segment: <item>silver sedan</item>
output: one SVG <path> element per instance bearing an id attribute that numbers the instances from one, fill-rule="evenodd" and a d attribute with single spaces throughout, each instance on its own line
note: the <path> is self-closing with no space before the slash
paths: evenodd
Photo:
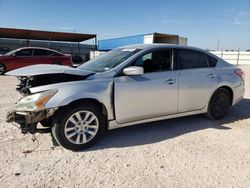
<path id="1" fill-rule="evenodd" d="M 154 45 L 135 45 L 118 48 L 104 54 L 76 68 L 52 65 L 39 65 L 22 68 L 7 73 L 7 75 L 17 76 L 21 81 L 18 90 L 25 96 L 16 103 L 16 107 L 7 115 L 7 122 L 13 121 L 19 123 L 23 133 L 30 132 L 34 134 L 37 130 L 36 125 L 40 122 L 43 126 L 51 128 L 53 135 L 58 143 L 69 150 L 80 150 L 93 145 L 106 130 L 148 122 L 197 114 L 205 114 L 212 119 L 221 119 L 226 115 L 230 108 L 241 100 L 244 94 L 244 74 L 240 68 L 230 64 L 208 52 L 197 48 L 173 45 L 156 44 Z"/>

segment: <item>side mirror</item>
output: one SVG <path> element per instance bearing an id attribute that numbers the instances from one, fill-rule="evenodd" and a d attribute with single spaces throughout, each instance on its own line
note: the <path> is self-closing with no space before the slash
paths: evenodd
<path id="1" fill-rule="evenodd" d="M 143 75 L 144 73 L 144 71 L 143 67 L 135 66 L 131 66 L 126 68 L 123 70 L 123 73 L 128 76 L 130 76 Z"/>

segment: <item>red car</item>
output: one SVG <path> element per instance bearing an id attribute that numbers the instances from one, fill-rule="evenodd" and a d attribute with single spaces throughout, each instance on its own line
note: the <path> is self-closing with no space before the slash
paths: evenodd
<path id="1" fill-rule="evenodd" d="M 42 48 L 26 47 L 24 48 L 20 48 L 16 50 L 10 52 L 4 55 L 0 56 L 0 75 L 5 73 L 6 72 L 19 68 L 31 65 L 40 64 L 55 64 L 60 65 L 73 66 L 72 59 L 70 55 L 66 55 L 56 51 L 50 49 Z"/>

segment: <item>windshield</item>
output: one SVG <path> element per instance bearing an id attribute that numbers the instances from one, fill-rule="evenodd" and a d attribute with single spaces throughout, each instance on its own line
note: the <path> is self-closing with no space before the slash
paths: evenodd
<path id="1" fill-rule="evenodd" d="M 5 54 L 6 56 L 10 56 L 19 50 L 20 49 L 16 49 L 16 50 L 11 51 Z"/>
<path id="2" fill-rule="evenodd" d="M 117 66 L 139 51 L 141 50 L 139 49 L 124 49 L 118 48 L 120 49 L 116 49 L 103 54 L 89 61 L 78 67 L 78 68 L 89 71 L 98 72 L 104 72 L 116 67 Z"/>

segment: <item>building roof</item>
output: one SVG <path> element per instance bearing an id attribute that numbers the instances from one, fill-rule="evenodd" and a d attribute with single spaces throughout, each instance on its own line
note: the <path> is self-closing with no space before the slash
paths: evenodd
<path id="1" fill-rule="evenodd" d="M 136 37 L 140 37 L 149 35 L 153 35 L 159 37 L 157 36 L 162 37 L 166 36 L 171 37 L 179 37 L 179 35 L 171 34 L 162 33 L 152 32 L 153 33 L 140 34 L 134 35 L 124 36 L 111 38 L 105 39 L 101 39 L 97 41 L 101 41 L 112 40 L 114 39 L 114 40 L 126 38 Z"/>
<path id="2" fill-rule="evenodd" d="M 23 39 L 40 40 L 57 41 L 76 42 L 81 42 L 86 40 L 91 39 L 96 37 L 96 34 L 89 34 L 75 33 L 55 32 L 49 31 L 31 30 L 25 29 L 5 28 L 0 28 L 0 38 L 8 38 Z"/>
<path id="3" fill-rule="evenodd" d="M 145 42 L 145 37 L 149 36 L 150 39 L 148 40 L 152 40 L 151 43 L 167 43 L 176 44 L 178 43 L 179 35 L 177 35 L 161 33 L 154 32 L 154 33 L 143 34 L 139 35 L 129 36 L 108 39 L 98 40 L 98 50 L 102 51 L 106 51 L 111 50 L 118 47 L 127 45 L 140 44 L 148 43 L 149 42 Z"/>

